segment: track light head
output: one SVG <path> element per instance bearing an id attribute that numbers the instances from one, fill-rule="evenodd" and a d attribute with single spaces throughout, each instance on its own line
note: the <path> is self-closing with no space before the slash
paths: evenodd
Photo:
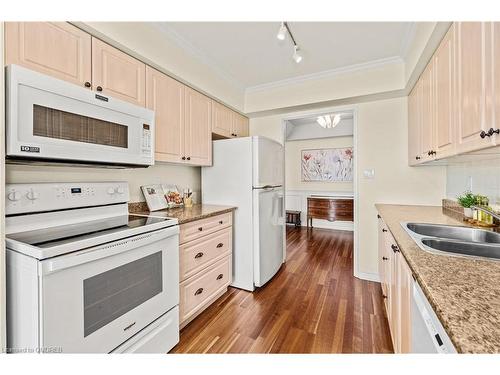
<path id="1" fill-rule="evenodd" d="M 301 54 L 300 55 L 300 50 L 298 46 L 296 45 L 294 45 L 294 51 L 293 58 L 294 60 L 297 64 L 301 62 L 303 58 Z"/>
<path id="2" fill-rule="evenodd" d="M 284 22 L 281 22 L 281 25 L 277 34 L 277 39 L 282 40 L 284 40 L 286 37 L 287 30 Z"/>

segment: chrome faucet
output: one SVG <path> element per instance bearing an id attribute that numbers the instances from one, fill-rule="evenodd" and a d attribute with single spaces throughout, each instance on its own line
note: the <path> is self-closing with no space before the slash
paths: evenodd
<path id="1" fill-rule="evenodd" d="M 470 208 L 473 210 L 481 211 L 495 218 L 495 219 L 500 221 L 500 214 L 497 213 L 484 207 L 478 206 L 471 206 Z"/>

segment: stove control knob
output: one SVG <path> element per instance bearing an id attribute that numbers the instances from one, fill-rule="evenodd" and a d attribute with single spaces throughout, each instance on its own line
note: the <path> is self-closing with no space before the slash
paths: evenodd
<path id="1" fill-rule="evenodd" d="M 32 188 L 29 192 L 28 190 L 27 197 L 28 199 L 33 201 L 39 198 L 39 193 L 35 192 Z"/>
<path id="2" fill-rule="evenodd" d="M 18 192 L 14 190 L 9 193 L 7 197 L 8 199 L 9 200 L 15 202 L 20 200 L 21 196 L 22 195 Z"/>
<path id="3" fill-rule="evenodd" d="M 117 187 L 115 190 L 117 194 L 124 194 L 125 191 L 123 187 Z"/>
<path id="4" fill-rule="evenodd" d="M 110 187 L 107 189 L 107 193 L 110 195 L 114 195 L 115 191 L 115 189 L 111 187 Z"/>

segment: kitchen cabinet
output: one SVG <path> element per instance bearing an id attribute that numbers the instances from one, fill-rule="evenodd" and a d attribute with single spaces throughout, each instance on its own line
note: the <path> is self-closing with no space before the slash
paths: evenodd
<path id="1" fill-rule="evenodd" d="M 232 136 L 235 137 L 245 137 L 249 135 L 249 123 L 248 118 L 239 114 L 235 112 L 234 111 L 233 120 L 233 127 L 232 132 L 233 130 Z"/>
<path id="2" fill-rule="evenodd" d="M 421 81 L 418 81 L 408 97 L 408 160 L 410 166 L 417 165 L 422 162 L 421 149 L 421 92 L 422 90 Z"/>
<path id="3" fill-rule="evenodd" d="M 185 157 L 184 136 L 184 95 L 185 85 L 158 71 L 148 66 L 146 69 L 146 107 L 155 111 L 155 160 L 167 162 L 183 162 L 182 157 Z"/>
<path id="4" fill-rule="evenodd" d="M 407 353 L 411 352 L 411 310 L 412 286 L 412 273 L 394 238 L 383 221 L 379 214 L 379 255 L 379 270 L 385 304 L 394 350 L 397 353 Z"/>
<path id="5" fill-rule="evenodd" d="M 66 22 L 5 22 L 5 65 L 15 64 L 82 86 L 90 87 L 91 77 L 91 36 L 79 29 Z"/>
<path id="6" fill-rule="evenodd" d="M 211 217 L 186 223 L 180 226 L 179 242 L 180 279 L 180 293 L 179 314 L 181 328 L 185 326 L 209 306 L 226 291 L 232 280 L 232 213 L 225 213 Z"/>
<path id="7" fill-rule="evenodd" d="M 421 161 L 423 162 L 433 160 L 434 156 L 434 127 L 435 123 L 434 108 L 434 63 L 431 61 L 424 71 L 421 77 L 421 113 L 420 136 L 420 141 L 421 145 L 420 152 Z"/>
<path id="8" fill-rule="evenodd" d="M 212 102 L 210 98 L 186 86 L 185 89 L 185 109 L 184 140 L 186 160 L 192 164 L 204 166 L 208 166 L 212 164 L 211 115 Z"/>
<path id="9" fill-rule="evenodd" d="M 432 60 L 435 72 L 434 81 L 434 92 L 435 96 L 433 101 L 434 107 L 433 113 L 434 117 L 434 143 L 432 150 L 436 152 L 436 157 L 441 158 L 447 157 L 455 154 L 455 113 L 456 109 L 455 100 L 455 68 L 454 47 L 455 27 L 452 25 L 439 46 Z"/>
<path id="10" fill-rule="evenodd" d="M 481 132 L 487 132 L 490 126 L 486 125 L 485 116 L 485 64 L 486 60 L 485 31 L 486 27 L 485 23 L 477 22 L 456 22 L 457 52 L 458 110 L 458 125 L 457 152 L 463 152 L 474 151 L 494 145 L 494 140 L 490 137 L 481 137 Z"/>
<path id="11" fill-rule="evenodd" d="M 140 106 L 145 106 L 145 97 L 146 91 L 145 87 L 146 73 L 146 65 L 142 62 L 115 48 L 107 44 L 96 38 L 92 38 L 92 83 L 96 91 L 127 101 Z"/>
<path id="12" fill-rule="evenodd" d="M 243 116 L 219 103 L 213 101 L 212 110 L 212 132 L 216 135 L 224 138 L 245 137 L 249 135 L 249 122 L 247 117 Z"/>
<path id="13" fill-rule="evenodd" d="M 222 137 L 229 138 L 233 133 L 233 111 L 225 106 L 215 101 L 212 101 L 212 132 L 217 135 Z"/>
<path id="14" fill-rule="evenodd" d="M 486 40 L 486 61 L 485 65 L 486 71 L 486 77 L 485 81 L 486 89 L 486 101 L 485 105 L 486 113 L 486 128 L 489 128 L 487 132 L 488 136 L 487 141 L 500 146 L 500 59 L 500 22 L 491 22 L 486 24 L 485 36 Z"/>

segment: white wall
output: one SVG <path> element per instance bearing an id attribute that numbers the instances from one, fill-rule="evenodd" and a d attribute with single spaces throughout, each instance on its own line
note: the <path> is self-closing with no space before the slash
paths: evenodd
<path id="1" fill-rule="evenodd" d="M 87 22 L 76 24 L 108 41 L 108 38 L 126 48 L 128 53 L 145 60 L 152 65 L 174 76 L 180 80 L 238 110 L 243 111 L 244 95 L 244 90 L 228 80 L 219 75 L 207 65 L 178 45 L 154 23 L 148 22 Z"/>
<path id="2" fill-rule="evenodd" d="M 367 277 L 375 278 L 378 271 L 377 252 L 377 224 L 375 203 L 441 205 L 441 199 L 446 195 L 446 180 L 444 167 L 434 166 L 418 167 L 407 167 L 407 98 L 397 98 L 387 100 L 363 103 L 349 108 L 345 107 L 334 109 L 339 111 L 354 108 L 357 112 L 357 146 L 355 150 L 358 166 L 357 174 L 359 199 L 358 203 L 359 227 L 359 257 L 357 267 L 359 273 Z M 250 119 L 250 130 L 253 135 L 264 135 L 283 142 L 282 119 L 293 114 L 286 114 Z M 363 169 L 375 169 L 375 179 L 366 179 L 362 178 Z M 308 111 L 299 115 L 315 112 Z"/>
<path id="3" fill-rule="evenodd" d="M 353 192 L 353 182 L 306 182 L 301 180 L 301 151 L 309 149 L 337 148 L 352 147 L 353 143 L 353 136 L 350 137 L 340 137 L 315 139 L 296 141 L 287 141 L 285 144 L 285 180 L 287 190 L 330 191 L 328 192 L 343 191 Z M 356 156 L 354 151 L 354 158 Z"/>
<path id="4" fill-rule="evenodd" d="M 500 205 L 500 164 L 499 160 L 495 160 L 489 161 L 485 160 L 466 162 L 460 164 L 447 166 L 447 190 L 446 194 L 449 199 L 455 199 L 466 190 L 470 190 L 477 194 L 486 195 L 489 199 L 491 204 Z"/>
<path id="5" fill-rule="evenodd" d="M 13 183 L 42 182 L 78 182 L 85 181 L 89 182 L 110 181 L 128 181 L 130 189 L 130 201 L 133 202 L 145 201 L 139 186 L 153 183 L 176 184 L 180 189 L 191 187 L 198 197 L 202 197 L 199 193 L 201 184 L 201 169 L 198 167 L 192 167 L 163 164 L 158 163 L 148 168 L 126 169 L 118 169 L 75 167 L 50 166 L 30 165 L 16 165 L 8 164 L 6 170 L 6 183 Z"/>

